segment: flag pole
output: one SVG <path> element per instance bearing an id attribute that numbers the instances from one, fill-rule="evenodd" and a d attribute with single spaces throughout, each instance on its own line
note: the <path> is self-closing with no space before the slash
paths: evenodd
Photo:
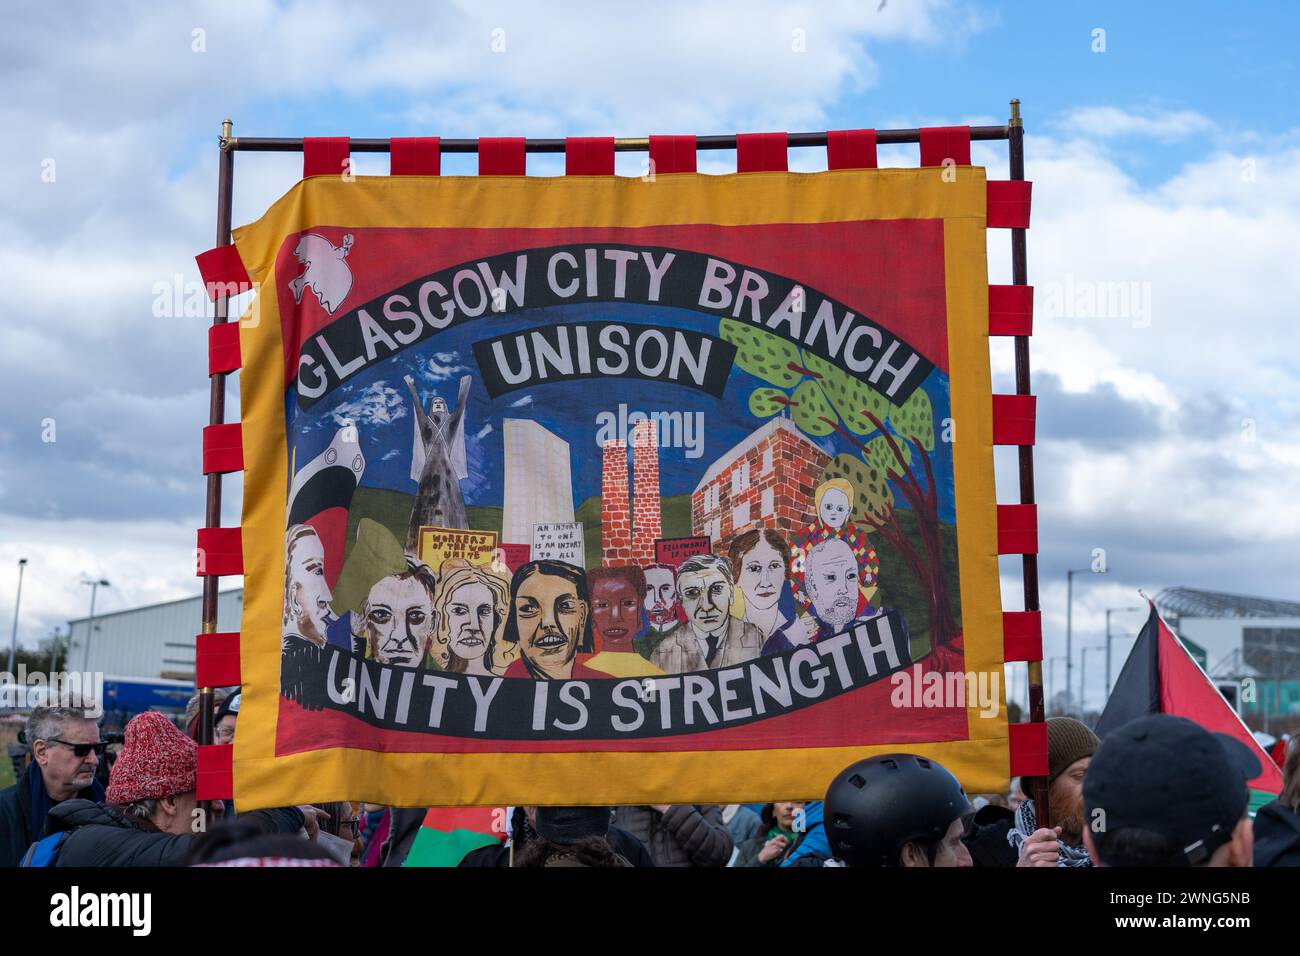
<path id="1" fill-rule="evenodd" d="M 1019 99 L 1011 99 L 1008 124 L 1009 168 L 1010 180 L 1024 181 L 1024 131 Z M 1045 712 L 1042 661 L 1028 661 L 1029 702 L 1030 722 L 1045 723 Z M 1021 559 L 1025 611 L 1040 611 L 1037 554 L 1024 554 Z M 1022 504 L 1035 504 L 1033 446 L 1021 445 L 1018 450 L 1020 500 Z M 1020 335 L 1014 341 L 1016 394 L 1031 395 L 1029 348 L 1028 336 Z M 1027 252 L 1026 233 L 1023 228 L 1011 229 L 1012 257 L 1012 281 L 1014 285 L 1027 286 Z M 1035 780 L 1033 798 L 1039 827 L 1052 826 L 1048 795 L 1045 779 L 1039 775 Z"/>
<path id="2" fill-rule="evenodd" d="M 216 219 L 216 246 L 229 245 L 231 238 L 233 180 L 233 122 L 228 119 L 223 121 L 219 143 L 219 174 Z M 215 575 L 204 575 L 202 579 L 201 634 L 216 634 L 219 577 Z M 214 687 L 199 687 L 199 741 L 200 746 L 212 745 L 214 734 Z M 213 528 L 221 526 L 222 474 L 215 471 L 207 475 L 205 518 L 205 527 Z M 209 425 L 224 424 L 226 373 L 217 373 L 210 377 Z M 228 322 L 228 302 L 226 292 L 215 296 L 213 324 L 219 325 Z M 205 821 L 211 818 L 211 801 L 201 801 L 202 815 Z"/>

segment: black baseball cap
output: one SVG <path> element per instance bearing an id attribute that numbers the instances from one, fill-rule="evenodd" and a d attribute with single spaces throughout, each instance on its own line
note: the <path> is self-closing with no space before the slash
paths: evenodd
<path id="1" fill-rule="evenodd" d="M 241 707 L 242 697 L 241 688 L 237 688 L 220 703 L 215 714 L 214 723 L 218 722 L 224 717 L 228 715 L 233 715 L 238 716 Z"/>
<path id="2" fill-rule="evenodd" d="M 1104 827 L 1109 833 L 1133 827 L 1161 834 L 1181 848 L 1167 866 L 1198 865 L 1229 841 L 1249 802 L 1248 782 L 1260 774 L 1262 766 L 1250 748 L 1232 736 L 1209 732 L 1189 719 L 1157 713 L 1133 720 L 1108 734 L 1092 758 L 1083 785 L 1085 811 L 1090 825 L 1096 809 L 1104 813 Z"/>
<path id="3" fill-rule="evenodd" d="M 590 837 L 606 837 L 610 822 L 610 807 L 551 807 L 543 806 L 537 808 L 535 825 L 539 836 L 558 844 L 573 844 Z"/>

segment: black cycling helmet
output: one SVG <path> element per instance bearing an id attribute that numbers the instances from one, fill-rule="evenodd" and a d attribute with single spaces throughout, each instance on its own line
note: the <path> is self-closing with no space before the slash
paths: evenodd
<path id="1" fill-rule="evenodd" d="M 825 827 L 833 856 L 853 867 L 898 867 L 903 847 L 912 840 L 933 843 L 943 838 L 953 821 L 970 812 L 970 805 L 958 780 L 938 762 L 912 754 L 898 753 L 864 759 L 847 767 L 831 782 L 824 800 Z"/>

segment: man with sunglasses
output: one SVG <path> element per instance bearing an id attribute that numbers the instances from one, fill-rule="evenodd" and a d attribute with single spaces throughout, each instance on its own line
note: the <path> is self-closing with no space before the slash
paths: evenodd
<path id="1" fill-rule="evenodd" d="M 18 865 L 30 844 L 44 835 L 47 815 L 54 806 L 70 799 L 79 798 L 99 803 L 105 799 L 105 787 L 94 777 L 104 751 L 97 722 L 75 708 L 39 707 L 34 709 L 27 722 L 25 736 L 34 757 L 15 785 L 0 792 L 0 866 L 13 867 Z"/>

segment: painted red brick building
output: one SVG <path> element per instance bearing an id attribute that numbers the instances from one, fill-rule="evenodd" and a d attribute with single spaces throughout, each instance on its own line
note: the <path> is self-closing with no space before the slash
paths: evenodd
<path id="1" fill-rule="evenodd" d="M 601 508 L 602 560 L 604 566 L 650 565 L 655 562 L 655 542 L 662 534 L 658 436 L 655 421 L 641 420 L 634 423 L 632 439 L 631 501 L 629 495 L 628 447 L 625 441 L 607 440 L 602 449 L 602 485 Z"/>
<path id="2" fill-rule="evenodd" d="M 805 527 L 813 516 L 815 489 L 830 457 L 786 418 L 776 417 L 767 422 L 715 461 L 704 474 L 692 496 L 692 534 L 709 537 L 716 547 L 736 534 L 757 527 L 772 527 L 790 536 Z"/>

